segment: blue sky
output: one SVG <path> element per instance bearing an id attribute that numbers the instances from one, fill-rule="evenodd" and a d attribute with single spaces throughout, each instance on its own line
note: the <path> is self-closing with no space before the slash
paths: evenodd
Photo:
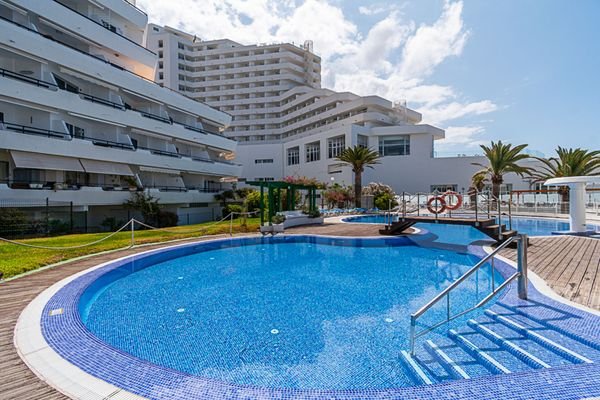
<path id="1" fill-rule="evenodd" d="M 478 144 L 500 139 L 514 143 L 529 143 L 530 148 L 551 155 L 557 145 L 600 149 L 600 130 L 597 116 L 600 112 L 600 31 L 596 20 L 600 13 L 600 1 L 590 0 L 565 1 L 551 0 L 416 0 L 412 1 L 272 0 L 178 0 L 178 7 L 173 7 L 171 2 L 156 0 L 138 0 L 138 4 L 148 11 L 150 21 L 180 28 L 207 40 L 226 37 L 246 43 L 313 40 L 315 51 L 323 58 L 323 86 L 338 90 L 348 90 L 362 95 L 377 94 L 392 100 L 406 100 L 410 107 L 422 112 L 424 121 L 446 129 L 448 138 L 437 143 L 439 153 L 476 153 Z"/>

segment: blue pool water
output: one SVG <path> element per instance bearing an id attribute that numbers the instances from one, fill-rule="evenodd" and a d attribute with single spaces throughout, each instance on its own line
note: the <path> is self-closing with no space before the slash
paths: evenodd
<path id="1" fill-rule="evenodd" d="M 415 227 L 425 229 L 439 236 L 441 242 L 456 244 L 467 244 L 474 241 L 482 239 L 490 239 L 486 235 L 474 228 L 456 225 L 450 225 L 427 223 L 417 223 Z M 530 236 L 543 236 L 550 235 L 556 231 L 563 231 L 569 229 L 569 223 L 565 220 L 536 218 L 512 217 L 512 229 Z M 345 218 L 344 222 L 361 223 L 370 223 L 385 224 L 387 221 L 385 215 L 365 215 Z M 508 218 L 504 217 L 502 222 L 508 226 Z M 589 225 L 589 229 L 593 229 L 600 230 L 600 228 L 595 226 Z"/>
<path id="2" fill-rule="evenodd" d="M 191 374 L 240 384 L 276 387 L 334 389 L 365 388 L 384 388 L 413 385 L 400 364 L 398 352 L 408 348 L 409 316 L 473 265 L 477 261 L 470 255 L 413 245 L 408 239 L 398 241 L 396 245 L 362 246 L 357 242 L 351 246 L 332 239 L 326 243 L 312 242 L 305 237 L 283 237 L 235 247 L 218 248 L 167 260 L 163 259 L 141 269 L 129 265 L 89 288 L 82 298 L 79 311 L 87 328 L 102 340 L 119 349 L 150 362 Z M 481 273 L 466 281 L 453 297 L 452 311 L 457 312 L 488 293 L 491 284 L 489 268 L 484 268 Z M 445 303 L 427 313 L 423 323 L 436 323 L 446 314 Z M 496 283 L 503 279 L 497 273 Z"/>

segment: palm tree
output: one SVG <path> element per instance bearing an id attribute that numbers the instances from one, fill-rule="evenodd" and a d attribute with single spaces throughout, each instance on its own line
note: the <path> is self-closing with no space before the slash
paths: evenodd
<path id="1" fill-rule="evenodd" d="M 499 199 L 500 191 L 500 187 L 504 181 L 504 175 L 511 173 L 515 173 L 521 177 L 526 174 L 530 174 L 533 169 L 529 167 L 525 167 L 518 164 L 518 162 L 529 158 L 529 155 L 521 152 L 527 147 L 527 143 L 516 146 L 509 144 L 503 144 L 502 141 L 495 142 L 491 141 L 491 146 L 480 145 L 483 151 L 485 156 L 488 160 L 489 165 L 485 165 L 478 163 L 473 164 L 484 168 L 474 175 L 480 174 L 489 178 L 492 184 L 492 195 Z"/>
<path id="2" fill-rule="evenodd" d="M 476 207 L 477 197 L 480 192 L 484 189 L 485 185 L 488 180 L 486 175 L 486 171 L 479 171 L 472 176 L 471 180 L 471 184 L 468 191 L 470 202 L 472 208 Z"/>
<path id="3" fill-rule="evenodd" d="M 563 148 L 559 146 L 556 150 L 557 157 L 544 158 L 534 157 L 543 164 L 539 170 L 532 174 L 536 182 L 545 181 L 549 179 L 570 176 L 591 176 L 600 175 L 600 151 L 590 151 L 579 148 Z M 569 201 L 569 190 L 568 186 L 559 186 L 558 191 L 561 197 L 562 206 L 561 208 L 563 212 L 568 212 L 567 205 Z"/>
<path id="4" fill-rule="evenodd" d="M 377 151 L 358 145 L 346 148 L 336 159 L 351 166 L 354 173 L 354 181 L 355 207 L 361 207 L 362 177 L 365 167 L 372 168 L 374 164 L 379 164 L 379 155 Z"/>

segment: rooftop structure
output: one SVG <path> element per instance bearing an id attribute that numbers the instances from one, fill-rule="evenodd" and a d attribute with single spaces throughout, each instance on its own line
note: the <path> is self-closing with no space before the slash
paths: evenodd
<path id="1" fill-rule="evenodd" d="M 231 121 L 232 116 L 153 82 L 158 55 L 142 45 L 148 17 L 131 2 L 103 0 L 84 2 L 69 0 L 52 1 L 13 0 L 0 2 L 0 199 L 19 203 L 72 202 L 76 211 L 88 212 L 89 224 L 96 225 L 129 197 L 129 190 L 145 191 L 157 198 L 173 212 L 193 214 L 192 222 L 213 218 L 214 193 L 221 189 L 221 178 L 240 174 L 240 167 L 231 161 L 237 144 L 223 136 L 222 132 Z"/>

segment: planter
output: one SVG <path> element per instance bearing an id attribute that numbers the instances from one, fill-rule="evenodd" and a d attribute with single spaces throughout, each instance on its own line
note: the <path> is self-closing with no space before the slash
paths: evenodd
<path id="1" fill-rule="evenodd" d="M 275 224 L 271 227 L 274 229 L 272 231 L 274 234 L 279 233 L 283 233 L 285 228 L 283 223 L 279 224 Z"/>
<path id="2" fill-rule="evenodd" d="M 263 234 L 272 233 L 273 231 L 273 226 L 265 225 L 261 226 L 260 227 L 260 232 Z"/>

